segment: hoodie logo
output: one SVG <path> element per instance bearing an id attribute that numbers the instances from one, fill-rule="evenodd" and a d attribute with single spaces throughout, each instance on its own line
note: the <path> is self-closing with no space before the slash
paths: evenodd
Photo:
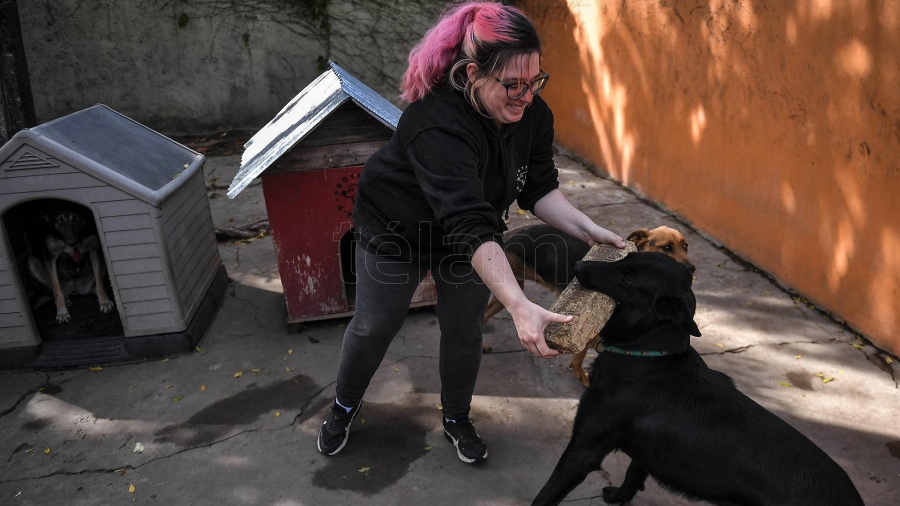
<path id="1" fill-rule="evenodd" d="M 526 166 L 522 166 L 518 168 L 516 178 L 516 191 L 521 192 L 524 187 L 527 176 L 528 169 L 527 164 Z"/>

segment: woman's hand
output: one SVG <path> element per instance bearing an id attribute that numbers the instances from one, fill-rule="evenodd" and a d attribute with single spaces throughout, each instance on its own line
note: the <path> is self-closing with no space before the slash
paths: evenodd
<path id="1" fill-rule="evenodd" d="M 625 241 L 618 235 L 596 224 L 586 215 L 572 206 L 558 188 L 550 192 L 535 204 L 534 214 L 544 222 L 562 231 L 579 238 L 592 245 L 602 243 L 611 244 L 619 248 L 625 248 Z"/>
<path id="2" fill-rule="evenodd" d="M 589 233 L 591 238 L 589 242 L 591 245 L 604 243 L 613 245 L 620 249 L 625 248 L 626 242 L 622 237 L 604 228 L 595 225 L 595 226 L 591 228 Z"/>
<path id="3" fill-rule="evenodd" d="M 559 355 L 557 351 L 549 348 L 543 334 L 546 325 L 553 322 L 567 323 L 574 317 L 553 313 L 530 301 L 524 294 L 512 272 L 508 261 L 502 249 L 498 243 L 489 240 L 478 247 L 472 257 L 472 264 L 476 271 L 497 298 L 507 309 L 513 318 L 517 333 L 524 348 L 536 356 L 543 358 L 549 358 Z"/>
<path id="4" fill-rule="evenodd" d="M 522 303 L 511 308 L 507 308 L 512 316 L 520 341 L 525 349 L 540 358 L 551 358 L 557 356 L 559 352 L 550 348 L 547 344 L 544 337 L 544 329 L 547 324 L 554 322 L 566 323 L 572 320 L 572 316 L 563 315 L 551 312 L 526 299 Z"/>

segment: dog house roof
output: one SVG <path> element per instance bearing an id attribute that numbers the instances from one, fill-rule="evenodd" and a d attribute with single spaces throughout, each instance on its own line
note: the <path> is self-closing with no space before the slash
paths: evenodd
<path id="1" fill-rule="evenodd" d="M 133 196 L 153 205 L 158 206 L 180 187 L 194 172 L 202 167 L 205 157 L 102 104 L 99 104 L 83 110 L 18 133 L 16 137 L 35 146 L 87 173 Z"/>
<path id="2" fill-rule="evenodd" d="M 240 169 L 233 180 L 227 193 L 228 197 L 234 198 L 273 163 L 310 133 L 324 119 L 347 100 L 351 100 L 386 126 L 395 130 L 401 113 L 398 108 L 333 62 L 329 61 L 330 69 L 322 74 L 300 92 L 266 125 L 245 144 Z"/>

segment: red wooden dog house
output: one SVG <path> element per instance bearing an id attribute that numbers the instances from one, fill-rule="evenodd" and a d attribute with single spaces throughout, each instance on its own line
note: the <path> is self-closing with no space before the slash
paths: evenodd
<path id="1" fill-rule="evenodd" d="M 266 208 L 273 235 L 287 309 L 289 323 L 353 315 L 355 302 L 351 212 L 354 203 L 358 178 L 363 162 L 390 138 L 400 116 L 400 110 L 334 63 L 329 61 L 330 68 L 303 90 L 246 143 L 240 169 L 229 187 L 228 196 L 233 199 L 257 177 L 261 177 Z M 413 297 L 411 307 L 435 304 L 436 296 L 433 280 L 428 274 Z"/>

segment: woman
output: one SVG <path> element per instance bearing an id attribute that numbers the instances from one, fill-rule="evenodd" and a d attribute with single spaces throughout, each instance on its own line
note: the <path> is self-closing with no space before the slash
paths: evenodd
<path id="1" fill-rule="evenodd" d="M 441 338 L 439 358 L 444 431 L 464 463 L 478 462 L 487 457 L 487 449 L 471 423 L 469 411 L 482 353 L 481 319 L 491 292 L 511 313 L 522 345 L 537 357 L 549 358 L 558 354 L 546 345 L 542 331 L 549 322 L 568 322 L 572 317 L 555 314 L 529 301 L 517 284 L 502 249 L 503 215 L 514 200 L 546 223 L 591 243 L 610 243 L 624 248 L 623 238 L 594 224 L 588 217 L 571 206 L 559 190 L 554 163 L 552 113 L 538 95 L 550 77 L 540 69 L 541 43 L 532 23 L 517 8 L 496 3 L 469 2 L 450 9 L 410 53 L 408 69 L 402 80 L 402 98 L 411 102 L 402 115 L 392 139 L 366 162 L 360 177 L 353 217 L 359 240 L 356 252 L 357 287 L 356 312 L 345 332 L 337 381 L 337 397 L 318 437 L 319 452 L 334 456 L 347 442 L 350 422 L 359 413 L 364 392 L 404 319 L 416 287 L 430 268 L 436 285 Z"/>

